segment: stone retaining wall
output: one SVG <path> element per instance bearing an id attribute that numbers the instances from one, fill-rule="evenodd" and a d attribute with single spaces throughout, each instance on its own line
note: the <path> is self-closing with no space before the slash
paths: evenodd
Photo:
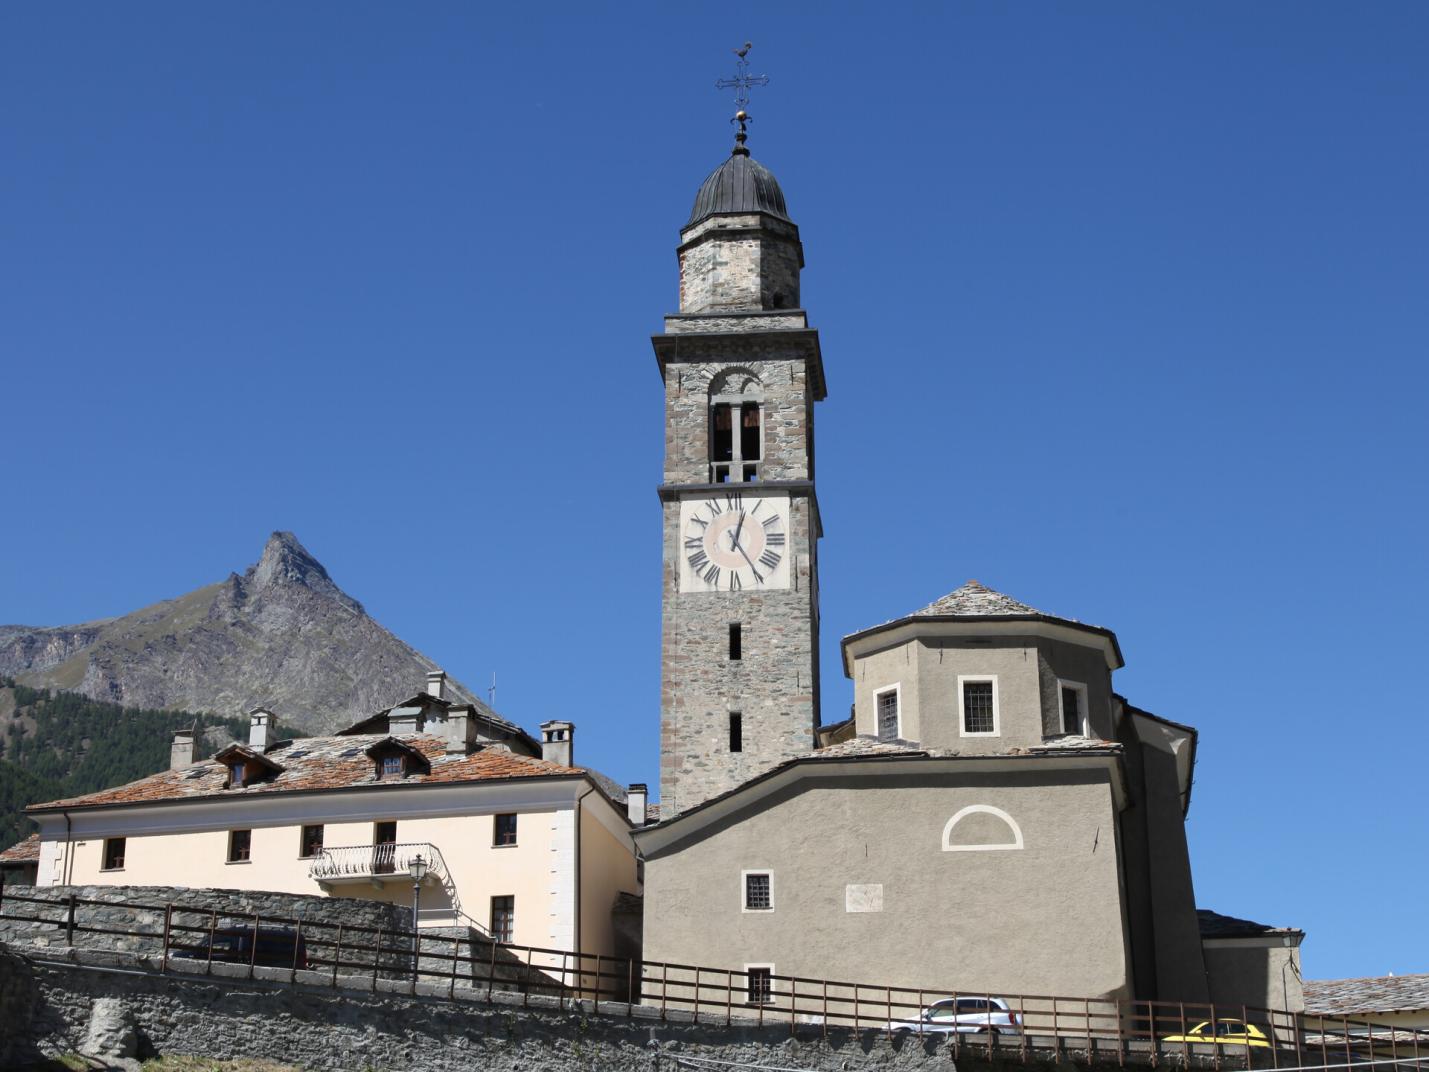
<path id="1" fill-rule="evenodd" d="M 418 1069 L 446 1072 L 501 1068 L 529 1072 L 676 1072 L 681 1069 L 728 1072 L 727 1065 L 772 1066 L 816 1072 L 947 1072 L 955 1059 L 961 1072 L 988 1072 L 993 1066 L 965 1043 L 955 1056 L 946 1039 L 890 1038 L 881 1031 L 856 1032 L 802 1025 L 796 1039 L 785 1023 L 697 1023 L 686 1013 L 602 1002 L 598 1012 L 590 1002 L 476 990 L 379 980 L 374 992 L 368 979 L 342 979 L 337 989 L 303 973 L 290 985 L 288 971 L 247 967 L 215 964 L 212 975 L 160 974 L 152 958 L 103 951 L 21 952 L 0 945 L 0 1068 L 22 1067 L 45 1056 L 79 1051 L 88 1035 L 92 1008 L 120 1018 L 126 1033 L 137 1038 L 137 1056 L 192 1054 L 219 1059 L 262 1058 L 308 1069 L 348 1072 Z M 1028 1062 L 1033 1067 L 1051 1068 L 1051 1053 Z M 1106 1072 L 1117 1070 L 1115 1058 L 1105 1059 Z"/>

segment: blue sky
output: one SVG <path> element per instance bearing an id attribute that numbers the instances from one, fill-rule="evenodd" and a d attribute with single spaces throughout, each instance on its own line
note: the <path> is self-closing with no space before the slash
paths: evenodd
<path id="1" fill-rule="evenodd" d="M 577 722 L 577 756 L 623 780 L 657 781 L 661 387 L 648 339 L 678 300 L 674 244 L 700 180 L 727 154 L 731 46 L 754 40 L 753 154 L 778 175 L 806 244 L 804 302 L 821 334 L 831 394 L 818 413 L 826 720 L 842 717 L 852 696 L 836 656 L 839 636 L 917 608 L 973 577 L 1043 609 L 1115 628 L 1128 658 L 1117 687 L 1139 705 L 1202 730 L 1190 835 L 1200 905 L 1305 930 L 1309 977 L 1429 971 L 1424 905 L 1425 603 L 1429 202 L 1429 9 L 1422 4 L 1183 4 L 730 5 L 8 4 L 0 13 L 0 345 L 8 522 L 0 532 L 0 621 L 55 625 L 115 614 L 213 581 L 255 560 L 270 529 L 291 528 L 376 618 L 474 687 L 498 673 L 498 707 L 529 726 L 555 716 Z"/>

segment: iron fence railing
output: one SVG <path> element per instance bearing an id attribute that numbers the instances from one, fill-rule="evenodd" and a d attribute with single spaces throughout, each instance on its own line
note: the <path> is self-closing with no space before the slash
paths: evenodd
<path id="1" fill-rule="evenodd" d="M 381 980 L 434 984 L 454 1000 L 483 1000 L 499 993 L 552 998 L 562 1007 L 576 1001 L 596 1014 L 678 1018 L 709 1024 L 785 1026 L 792 1035 L 871 1032 L 947 1044 L 955 1058 L 959 1052 L 1038 1062 L 1065 1057 L 1155 1065 L 1170 1057 L 1185 1065 L 1283 1070 L 1325 1069 L 1429 1072 L 1429 1030 L 1246 1006 L 998 994 L 866 984 L 624 958 L 495 942 L 474 930 L 468 937 L 312 921 L 264 914 L 231 915 L 227 910 L 191 904 L 141 904 L 86 898 L 56 890 L 0 886 L 0 936 L 22 939 L 25 929 L 51 938 L 62 932 L 67 946 L 121 949 L 154 957 L 160 973 L 211 973 L 216 962 L 281 969 L 289 982 L 377 990 Z M 964 1021 L 955 1031 L 921 1016 L 932 1003 L 961 998 L 996 999 L 1007 1006 L 984 1023 Z M 1258 1035 L 1214 1033 L 1219 1022 L 1254 1026 Z M 1202 1038 L 1195 1029 L 1205 1023 L 1213 1026 Z"/>

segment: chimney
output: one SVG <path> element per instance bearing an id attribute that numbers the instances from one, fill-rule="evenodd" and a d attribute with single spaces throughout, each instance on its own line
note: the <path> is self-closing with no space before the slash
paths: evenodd
<path id="1" fill-rule="evenodd" d="M 424 727 L 421 708 L 416 706 L 392 708 L 388 715 L 388 733 L 394 736 L 409 736 L 422 732 Z"/>
<path id="2" fill-rule="evenodd" d="M 266 753 L 277 741 L 277 716 L 265 708 L 259 707 L 250 712 L 250 726 L 249 747 L 256 751 Z"/>
<path id="3" fill-rule="evenodd" d="M 573 762 L 573 744 L 574 726 L 571 722 L 560 720 L 551 720 L 541 724 L 542 740 L 542 759 L 564 766 L 571 766 Z"/>
<path id="4" fill-rule="evenodd" d="M 440 669 L 428 672 L 426 690 L 428 694 L 438 699 L 445 699 L 445 689 L 447 676 L 445 672 Z"/>
<path id="5" fill-rule="evenodd" d="M 635 783 L 628 786 L 627 805 L 627 811 L 630 822 L 637 827 L 645 825 L 648 821 L 647 812 L 648 786 L 643 783 Z"/>
<path id="6" fill-rule="evenodd" d="M 466 754 L 472 751 L 475 740 L 475 724 L 473 707 L 466 705 L 449 709 L 445 723 L 446 735 L 446 746 L 445 751 L 449 754 Z"/>
<path id="7" fill-rule="evenodd" d="M 193 765 L 195 750 L 195 735 L 193 730 L 177 730 L 174 735 L 171 747 L 170 770 L 177 770 Z"/>

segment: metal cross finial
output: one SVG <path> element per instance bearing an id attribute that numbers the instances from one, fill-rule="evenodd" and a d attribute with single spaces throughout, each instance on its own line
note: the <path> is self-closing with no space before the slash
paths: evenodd
<path id="1" fill-rule="evenodd" d="M 747 111 L 749 100 L 749 91 L 752 87 L 767 85 L 770 79 L 765 75 L 753 76 L 748 73 L 749 63 L 746 56 L 752 47 L 752 42 L 745 41 L 743 47 L 733 50 L 738 58 L 736 76 L 731 79 L 719 79 L 716 83 L 716 89 L 735 89 L 736 116 L 730 121 L 739 123 L 736 152 L 744 151 L 743 146 L 747 136 L 745 126 L 750 117 Z"/>

